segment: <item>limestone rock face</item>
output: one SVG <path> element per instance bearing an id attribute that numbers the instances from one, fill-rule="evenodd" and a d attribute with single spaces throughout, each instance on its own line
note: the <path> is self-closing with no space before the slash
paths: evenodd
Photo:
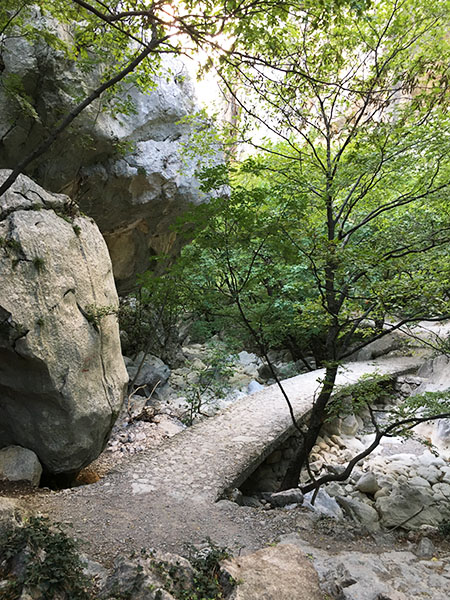
<path id="1" fill-rule="evenodd" d="M 61 195 L 49 194 L 27 177 L 21 175 L 14 185 L 0 199 L 0 447 L 17 445 L 34 450 L 47 473 L 58 474 L 75 472 L 96 458 L 103 448 L 122 401 L 127 375 L 121 354 L 117 319 L 114 313 L 118 303 L 110 261 L 105 243 L 96 225 L 89 218 L 77 216 L 68 197 Z M 0 171 L 0 182 L 7 178 L 9 171 Z"/>
<path id="2" fill-rule="evenodd" d="M 127 115 L 114 114 L 114 105 L 104 105 L 101 99 L 83 111 L 68 131 L 62 134 L 42 157 L 31 164 L 27 174 L 46 189 L 65 192 L 80 205 L 83 212 L 94 218 L 108 244 L 119 291 L 126 291 L 134 285 L 136 273 L 149 269 L 150 257 L 176 250 L 179 244 L 177 236 L 168 229 L 187 206 L 204 200 L 194 173 L 199 165 L 197 159 L 186 158 L 183 147 L 189 144 L 193 124 L 179 121 L 197 111 L 193 88 L 181 60 L 164 59 L 160 74 L 155 77 L 156 87 L 151 93 L 143 94 L 128 82 L 122 93 L 122 100 L 130 101 L 135 111 Z M 4 68 L 0 76 L 6 80 L 12 75 L 19 77 L 40 120 L 26 118 L 13 98 L 0 87 L 0 168 L 11 168 L 43 139 L 45 125 L 50 128 L 61 115 L 68 113 L 75 104 L 72 95 L 83 98 L 96 88 L 101 74 L 98 70 L 89 74 L 79 72 L 75 63 L 66 59 L 62 54 L 39 43 L 29 44 L 19 37 L 6 39 L 0 56 Z M 52 28 L 61 39 L 71 35 L 60 26 L 40 16 L 37 11 L 33 25 Z"/>

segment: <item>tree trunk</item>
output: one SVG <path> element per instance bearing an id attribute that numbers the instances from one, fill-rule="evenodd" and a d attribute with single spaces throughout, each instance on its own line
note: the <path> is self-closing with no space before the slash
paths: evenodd
<path id="1" fill-rule="evenodd" d="M 293 488 L 298 486 L 301 470 L 306 464 L 311 450 L 315 444 L 327 415 L 326 408 L 331 397 L 333 391 L 338 368 L 337 364 L 326 368 L 325 376 L 320 393 L 316 401 L 314 402 L 308 423 L 308 427 L 291 461 L 280 487 L 280 491 Z"/>

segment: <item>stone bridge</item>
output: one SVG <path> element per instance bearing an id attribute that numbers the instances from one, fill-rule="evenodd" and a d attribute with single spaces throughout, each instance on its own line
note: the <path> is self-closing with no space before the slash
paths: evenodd
<path id="1" fill-rule="evenodd" d="M 203 539 L 207 536 L 232 548 L 239 544 L 243 518 L 255 539 L 255 548 L 260 545 L 262 539 L 258 532 L 262 517 L 245 512 L 237 513 L 239 507 L 227 501 L 218 502 L 226 488 L 239 487 L 258 466 L 294 432 L 286 403 L 277 386 L 273 385 L 259 392 L 238 401 L 221 413 L 192 427 L 169 439 L 157 448 L 132 457 L 121 463 L 117 470 L 95 484 L 58 492 L 42 493 L 32 499 L 39 509 L 58 520 L 72 522 L 79 536 L 90 539 L 94 531 L 108 556 L 121 546 L 122 551 L 133 547 L 137 549 L 147 545 L 179 551 L 184 542 Z M 351 363 L 340 370 L 337 381 L 341 385 L 355 382 L 364 374 L 373 373 L 398 375 L 414 371 L 424 361 L 416 357 L 398 357 Z M 296 417 L 300 418 L 309 411 L 323 370 L 297 376 L 283 382 L 292 403 Z"/>
<path id="2" fill-rule="evenodd" d="M 241 399 L 216 416 L 206 420 L 180 433 L 158 448 L 151 460 L 145 455 L 139 463 L 147 475 L 137 477 L 131 483 L 132 494 L 144 494 L 164 486 L 170 486 L 171 494 L 197 496 L 212 502 L 219 500 L 226 489 L 240 487 L 262 462 L 295 432 L 286 403 L 277 385 L 272 385 L 259 392 Z M 337 385 L 356 383 L 362 375 L 371 373 L 399 375 L 416 370 L 420 364 L 417 358 L 399 357 L 367 362 L 350 363 L 340 370 L 337 379 Z M 290 399 L 295 416 L 299 419 L 306 415 L 311 408 L 314 395 L 320 386 L 318 382 L 324 375 L 324 370 L 316 370 L 284 381 L 283 386 Z"/>

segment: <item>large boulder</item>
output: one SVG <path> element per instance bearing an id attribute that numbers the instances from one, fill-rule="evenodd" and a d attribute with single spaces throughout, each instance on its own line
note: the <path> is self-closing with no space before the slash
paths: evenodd
<path id="1" fill-rule="evenodd" d="M 171 373 L 170 369 L 162 360 L 155 356 L 150 354 L 145 355 L 145 352 L 140 352 L 137 356 L 135 360 L 128 365 L 127 369 L 130 380 L 134 382 L 134 388 L 142 388 L 142 395 L 149 395 L 157 386 L 162 387 L 167 381 Z"/>
<path id="2" fill-rule="evenodd" d="M 134 284 L 136 274 L 149 268 L 151 259 L 160 254 L 175 252 L 181 243 L 170 227 L 178 216 L 190 205 L 204 200 L 194 173 L 199 165 L 197 158 L 188 157 L 184 149 L 189 143 L 194 128 L 188 118 L 198 110 L 192 85 L 182 61 L 167 57 L 155 77 L 155 89 L 145 95 L 129 82 L 118 93 L 118 98 L 134 108 L 127 114 L 119 114 L 116 103 L 105 105 L 106 100 L 100 99 L 84 110 L 71 127 L 58 138 L 46 152 L 29 166 L 27 174 L 48 190 L 65 192 L 77 202 L 85 213 L 94 218 L 107 242 L 119 291 L 127 292 Z M 74 97 L 83 98 L 96 88 L 102 75 L 101 69 L 83 72 L 61 52 L 49 47 L 37 38 L 30 42 L 17 35 L 5 38 L 0 53 L 0 80 L 21 82 L 27 100 L 35 112 L 34 118 L 29 110 L 24 113 L 22 101 L 0 84 L 0 167 L 11 168 L 43 139 L 47 127 L 51 129 L 60 116 L 69 112 L 75 103 Z M 51 30 L 62 39 L 70 39 L 70 32 L 34 10 L 33 25 Z"/>
<path id="3" fill-rule="evenodd" d="M 379 516 L 376 510 L 367 504 L 352 498 L 337 495 L 336 500 L 348 516 L 356 521 L 361 523 L 368 531 L 372 532 L 380 530 Z"/>
<path id="4" fill-rule="evenodd" d="M 22 175 L 0 200 L 0 447 L 17 445 L 34 450 L 47 473 L 58 474 L 76 472 L 97 457 L 103 448 L 122 402 L 125 385 L 128 378 L 121 354 L 116 312 L 118 303 L 107 247 L 96 225 L 91 219 L 77 215 L 72 202 L 67 196 L 48 193 L 27 177 Z M 8 177 L 9 171 L 0 171 L 0 183 Z"/>

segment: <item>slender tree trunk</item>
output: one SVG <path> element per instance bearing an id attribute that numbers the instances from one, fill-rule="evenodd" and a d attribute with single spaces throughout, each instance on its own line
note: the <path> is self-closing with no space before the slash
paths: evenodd
<path id="1" fill-rule="evenodd" d="M 280 490 L 290 489 L 298 486 L 301 471 L 308 459 L 308 457 L 316 441 L 327 415 L 326 408 L 330 399 L 333 390 L 338 368 L 337 364 L 326 368 L 324 381 L 319 395 L 313 406 L 306 431 L 303 438 L 300 442 L 299 446 L 293 457 L 280 487 Z"/>

